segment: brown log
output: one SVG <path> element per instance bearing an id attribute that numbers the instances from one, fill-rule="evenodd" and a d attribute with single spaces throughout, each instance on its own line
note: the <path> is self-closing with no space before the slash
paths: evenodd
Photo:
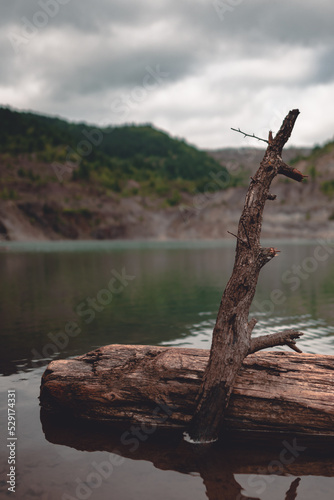
<path id="1" fill-rule="evenodd" d="M 40 397 L 42 407 L 53 413 L 61 412 L 69 416 L 88 420 L 117 422 L 129 424 L 138 423 L 146 428 L 156 427 L 185 429 L 193 416 L 198 392 L 209 356 L 208 350 L 149 346 L 109 345 L 73 359 L 53 361 L 48 366 L 43 376 Z M 237 376 L 224 424 L 230 430 L 241 430 L 281 432 L 312 435 L 334 435 L 334 356 L 277 352 L 259 352 L 246 357 Z"/>

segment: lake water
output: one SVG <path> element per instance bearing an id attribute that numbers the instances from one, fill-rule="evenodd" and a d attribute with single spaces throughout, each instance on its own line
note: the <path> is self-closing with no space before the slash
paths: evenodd
<path id="1" fill-rule="evenodd" d="M 291 464 L 282 466 L 279 473 L 271 474 L 273 461 L 277 461 L 287 441 L 250 440 L 237 437 L 209 448 L 194 447 L 182 441 L 179 435 L 150 435 L 132 452 L 120 443 L 120 431 L 114 428 L 88 427 L 41 417 L 38 398 L 41 375 L 50 359 L 66 358 L 82 354 L 100 346 L 112 343 L 183 346 L 210 349 L 211 335 L 222 292 L 232 270 L 235 245 L 234 241 L 200 242 L 93 242 L 0 243 L 1 401 L 1 498 L 11 497 L 6 484 L 8 448 L 6 448 L 7 426 L 7 389 L 16 390 L 17 443 L 16 448 L 17 498 L 30 500 L 107 499 L 127 500 L 162 499 L 248 499 L 332 499 L 334 487 L 333 447 L 320 440 L 317 446 L 305 444 Z M 270 333 L 288 328 L 296 328 L 306 333 L 298 344 L 304 352 L 334 355 L 334 245 L 324 241 L 277 241 L 274 246 L 281 250 L 281 254 L 262 270 L 251 313 L 259 319 L 254 334 Z M 63 334 L 69 322 L 76 322 L 81 332 L 73 337 Z M 119 293 L 107 294 L 105 290 L 112 279 Z"/>

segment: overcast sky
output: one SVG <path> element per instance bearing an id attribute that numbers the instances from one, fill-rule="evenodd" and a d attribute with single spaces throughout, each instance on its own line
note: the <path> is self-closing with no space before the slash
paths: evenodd
<path id="1" fill-rule="evenodd" d="M 310 146 L 334 138 L 334 2 L 327 0 L 123 0 L 2 0 L 0 8 L 0 104 L 95 124 L 150 123 L 201 148 L 260 145 L 232 131 L 229 127 L 238 127 L 266 138 L 269 129 L 276 131 L 289 109 L 299 108 L 301 112 L 289 144 Z"/>

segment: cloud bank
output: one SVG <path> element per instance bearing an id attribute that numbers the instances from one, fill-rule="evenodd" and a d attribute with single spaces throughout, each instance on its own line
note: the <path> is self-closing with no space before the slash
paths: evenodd
<path id="1" fill-rule="evenodd" d="M 101 0 L 94 3 L 87 0 L 14 0 L 2 4 L 0 46 L 2 69 L 0 76 L 0 104 L 102 125 L 126 123 L 151 123 L 202 148 L 250 145 L 249 141 L 231 131 L 229 127 L 239 127 L 265 137 L 269 129 L 276 131 L 289 109 L 298 108 L 302 111 L 289 144 L 309 146 L 332 138 L 334 131 L 334 32 L 332 25 L 334 6 L 329 0 L 307 1 L 221 0 L 161 0 L 154 2 L 147 0 Z"/>

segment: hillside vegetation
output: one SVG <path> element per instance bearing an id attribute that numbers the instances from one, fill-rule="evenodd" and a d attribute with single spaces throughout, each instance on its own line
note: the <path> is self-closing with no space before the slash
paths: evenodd
<path id="1" fill-rule="evenodd" d="M 204 191 L 208 183 L 212 184 L 211 190 L 220 190 L 222 184 L 212 183 L 214 176 L 226 177 L 227 172 L 218 162 L 206 153 L 188 145 L 185 141 L 176 139 L 148 124 L 140 126 L 130 125 L 118 127 L 97 128 L 84 123 L 74 124 L 58 118 L 53 118 L 31 113 L 23 113 L 0 107 L 0 153 L 6 155 L 7 162 L 20 157 L 49 165 L 44 172 L 39 169 L 38 173 L 26 171 L 22 167 L 18 174 L 21 178 L 26 177 L 30 183 L 41 181 L 77 181 L 90 182 L 97 186 L 125 195 L 142 194 L 155 194 L 165 197 L 170 204 L 177 204 L 181 198 L 180 192 L 196 193 Z M 129 180 L 135 181 L 129 184 Z"/>
<path id="2" fill-rule="evenodd" d="M 98 128 L 84 123 L 71 123 L 64 120 L 0 107 L 0 240 L 55 239 L 84 239 L 145 238 L 166 239 L 225 238 L 229 236 L 227 231 L 235 232 L 242 208 L 249 177 L 254 174 L 265 150 L 247 147 L 221 149 L 216 151 L 204 152 L 149 125 Z M 282 158 L 309 176 L 301 185 L 280 176 L 271 188 L 278 198 L 266 207 L 262 233 L 264 237 L 334 237 L 334 141 L 314 148 L 287 148 Z"/>

